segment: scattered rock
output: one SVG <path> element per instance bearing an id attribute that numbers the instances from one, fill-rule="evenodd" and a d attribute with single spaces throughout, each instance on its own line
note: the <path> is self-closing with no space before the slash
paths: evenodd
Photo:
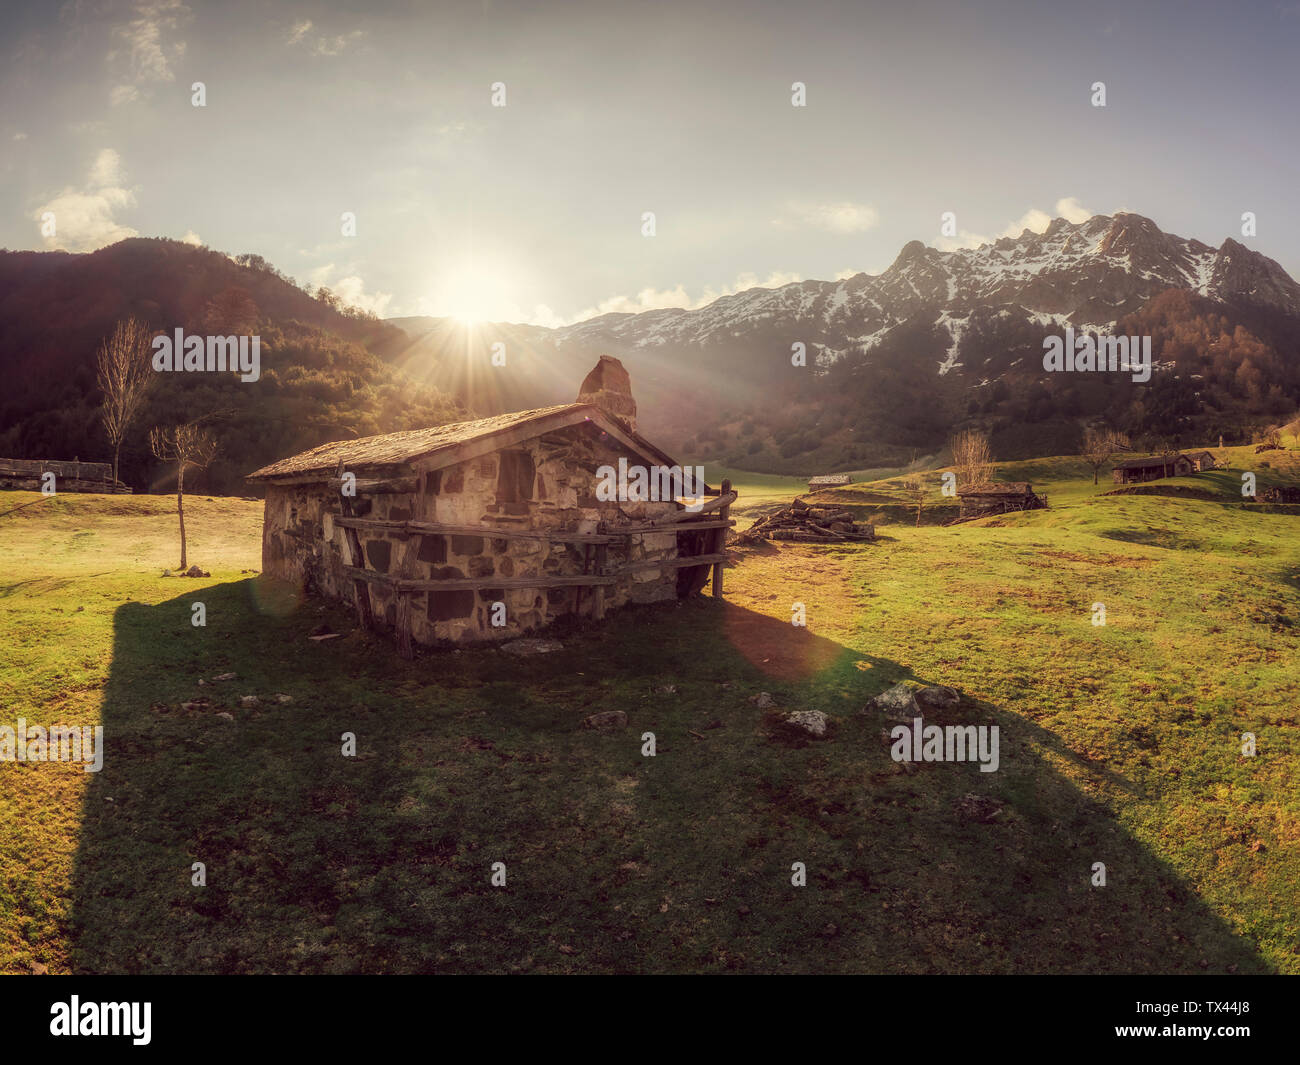
<path id="1" fill-rule="evenodd" d="M 46 964 L 33 961 L 30 967 L 32 975 L 48 975 L 48 968 Z"/>
<path id="2" fill-rule="evenodd" d="M 310 636 L 320 636 L 332 634 L 332 628 L 326 623 L 322 622 L 311 631 Z"/>
<path id="3" fill-rule="evenodd" d="M 627 726 L 627 714 L 623 711 L 607 711 L 591 715 L 583 720 L 583 727 L 599 731 L 613 731 Z"/>
<path id="4" fill-rule="evenodd" d="M 165 569 L 162 573 L 162 577 L 169 578 L 173 576 L 173 575 L 170 569 Z"/>
<path id="5" fill-rule="evenodd" d="M 823 712 L 812 710 L 803 710 L 793 712 L 784 719 L 786 724 L 799 729 L 817 738 L 825 737 L 828 725 L 828 718 Z"/>
<path id="6" fill-rule="evenodd" d="M 1002 801 L 986 796 L 969 793 L 955 800 L 953 808 L 955 813 L 964 820 L 982 823 L 990 823 L 999 816 L 1006 804 Z"/>
<path id="7" fill-rule="evenodd" d="M 200 700 L 183 702 L 180 705 L 180 709 L 187 713 L 195 713 L 206 709 L 209 704 L 205 698 Z"/>
<path id="8" fill-rule="evenodd" d="M 716 719 L 703 726 L 704 731 L 713 730 L 724 728 L 725 726 L 723 721 L 719 719 Z"/>
<path id="9" fill-rule="evenodd" d="M 921 714 L 913 689 L 903 681 L 878 695 L 867 705 L 866 710 L 874 710 L 883 713 L 892 720 L 908 721 Z"/>
<path id="10" fill-rule="evenodd" d="M 207 682 L 204 678 L 199 678 L 197 682 L 199 686 L 206 686 Z"/>
<path id="11" fill-rule="evenodd" d="M 83 612 L 85 608 L 83 607 L 85 606 L 78 606 L 74 612 Z"/>
<path id="12" fill-rule="evenodd" d="M 677 685 L 669 684 L 657 686 L 653 690 L 653 694 L 677 694 Z"/>
<path id="13" fill-rule="evenodd" d="M 215 682 L 222 682 L 236 679 L 237 674 L 233 672 L 229 672 L 218 675 L 211 679 Z"/>
<path id="14" fill-rule="evenodd" d="M 217 713 L 215 716 L 220 719 L 233 722 L 235 717 L 229 712 L 222 711 Z"/>
<path id="15" fill-rule="evenodd" d="M 204 571 L 196 565 L 192 565 L 189 569 L 184 572 L 184 576 L 192 578 L 199 578 L 210 577 L 210 573 Z"/>
<path id="16" fill-rule="evenodd" d="M 340 638 L 341 634 L 335 633 L 327 633 L 319 635 L 311 636 L 307 638 L 315 642 L 318 642 Z"/>
<path id="17" fill-rule="evenodd" d="M 774 698 L 768 692 L 760 692 L 755 696 L 751 696 L 749 701 L 755 704 L 758 709 L 763 710 L 774 708 L 777 704 Z"/>
<path id="18" fill-rule="evenodd" d="M 257 708 L 260 704 L 260 698 L 254 695 L 241 696 L 239 701 L 241 708 L 248 709 Z"/>
<path id="19" fill-rule="evenodd" d="M 277 693 L 275 696 L 276 701 L 281 704 L 290 704 L 294 702 L 294 700 L 292 696 L 282 693 Z"/>
<path id="20" fill-rule="evenodd" d="M 528 656 L 555 652 L 563 649 L 563 645 L 558 640 L 537 638 L 522 638 L 503 644 L 501 650 L 507 653 L 520 656 Z"/>
<path id="21" fill-rule="evenodd" d="M 956 689 L 941 685 L 936 685 L 919 688 L 914 694 L 914 698 L 917 704 L 923 709 L 932 711 L 950 709 L 956 706 L 960 701 L 960 696 Z"/>

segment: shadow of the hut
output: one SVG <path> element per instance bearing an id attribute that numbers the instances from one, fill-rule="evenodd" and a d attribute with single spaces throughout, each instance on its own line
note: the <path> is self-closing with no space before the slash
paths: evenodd
<path id="1" fill-rule="evenodd" d="M 702 600 L 615 612 L 605 626 L 572 633 L 561 653 L 519 660 L 492 649 L 428 654 L 404 663 L 385 640 L 349 630 L 346 614 L 247 581 L 198 589 L 153 607 L 130 602 L 117 611 L 112 667 L 103 707 L 107 757 L 88 789 L 74 876 L 73 927 L 77 969 L 90 972 L 700 971 L 1267 971 L 1267 964 L 1105 808 L 1028 750 L 1053 738 L 997 708 L 963 701 L 953 720 L 1001 727 L 1001 766 L 992 774 L 969 765 L 895 763 L 880 715 L 860 712 L 867 697 L 912 674 L 904 667 L 734 605 Z M 768 688 L 783 707 L 824 709 L 833 721 L 829 740 L 789 745 L 750 696 Z M 607 708 L 627 712 L 629 728 L 611 735 L 581 727 L 584 717 Z M 324 612 L 344 638 L 320 644 L 305 639 Z M 510 867 L 508 887 L 493 887 L 488 871 L 498 859 Z M 1108 886 L 1089 886 L 1093 862 L 1106 863 Z M 806 863 L 807 889 L 791 886 L 793 862 Z M 194 628 L 192 603 L 202 600 L 209 624 Z M 343 756 L 344 732 L 357 736 L 357 756 Z M 653 731 L 659 751 L 647 758 L 643 738 Z M 194 862 L 203 862 L 207 885 L 196 886 Z"/>

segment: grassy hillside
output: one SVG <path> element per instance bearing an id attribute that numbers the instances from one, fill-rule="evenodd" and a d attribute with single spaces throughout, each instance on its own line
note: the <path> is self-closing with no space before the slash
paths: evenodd
<path id="1" fill-rule="evenodd" d="M 174 514 L 165 498 L 0 496 L 0 643 L 13 650 L 0 668 L 5 718 L 105 724 L 110 746 L 101 774 L 48 765 L 0 765 L 0 971 L 501 971 L 1300 972 L 1300 771 L 1297 767 L 1300 517 L 1251 509 L 1225 501 L 1105 493 L 1068 458 L 1015 466 L 1053 499 L 1052 509 L 949 527 L 887 523 L 873 546 L 762 545 L 736 552 L 724 604 L 708 599 L 617 613 L 606 627 L 564 633 L 564 652 L 526 660 L 485 649 L 399 660 L 388 643 L 356 633 L 347 613 L 272 589 L 243 570 L 258 566 L 259 506 L 239 500 L 195 500 L 186 507 L 194 560 L 213 573 L 207 581 L 158 577 L 174 559 Z M 1000 726 L 1002 768 L 892 762 L 882 714 L 862 711 L 869 698 L 901 679 L 954 685 L 963 697 L 947 721 Z M 749 699 L 765 690 L 787 709 L 823 709 L 833 720 L 828 740 L 794 740 Z M 589 713 L 624 709 L 629 728 L 606 736 L 579 727 Z M 346 636 L 320 645 L 305 638 L 324 619 Z M 969 816 L 972 795 L 1003 804 L 987 820 Z M 189 886 L 193 861 L 207 863 L 208 887 Z M 207 603 L 207 628 L 189 625 L 193 601 Z M 357 734 L 358 758 L 340 757 L 342 733 Z M 807 863 L 808 887 L 790 886 L 793 862 Z M 507 887 L 488 884 L 495 861 L 507 863 Z M 1088 885 L 1094 862 L 1106 863 L 1107 887 Z M 658 756 L 641 756 L 643 732 L 656 733 Z M 793 603 L 805 605 L 808 629 L 790 625 Z M 1241 756 L 1244 731 L 1257 736 L 1258 755 Z M 1091 624 L 1095 602 L 1106 604 L 1106 627 Z M 884 482 L 843 491 L 888 493 Z"/>

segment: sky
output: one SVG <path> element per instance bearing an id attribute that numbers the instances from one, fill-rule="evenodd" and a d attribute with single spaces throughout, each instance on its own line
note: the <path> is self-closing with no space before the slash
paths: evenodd
<path id="1" fill-rule="evenodd" d="M 1300 3 L 965 2 L 561 2 L 305 3 L 72 0 L 66 4 L 5 2 L 0 18 L 0 247 L 89 251 L 133 235 L 175 237 L 233 254 L 255 252 L 304 284 L 323 285 L 379 316 L 430 315 L 557 326 L 607 312 L 696 305 L 747 287 L 882 272 L 913 238 L 942 249 L 1045 226 L 1051 218 L 1136 210 L 1170 232 L 1216 245 L 1231 235 L 1300 275 L 1300 136 Z M 1241 215 L 1255 213 L 1256 236 L 1243 236 Z M 956 215 L 956 235 L 940 232 L 945 211 Z M 1095 82 L 1105 83 L 1106 106 L 1093 106 Z M 194 83 L 202 82 L 205 106 L 194 106 Z M 355 215 L 355 235 L 345 233 L 344 212 Z"/>

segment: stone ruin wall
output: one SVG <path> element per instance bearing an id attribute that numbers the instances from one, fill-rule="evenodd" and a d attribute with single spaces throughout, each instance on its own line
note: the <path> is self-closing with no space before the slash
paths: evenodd
<path id="1" fill-rule="evenodd" d="M 497 493 L 503 452 L 497 452 L 433 472 L 410 466 L 357 473 L 359 481 L 374 476 L 419 474 L 419 492 L 358 497 L 353 504 L 362 517 L 392 521 L 413 520 L 477 526 L 593 533 L 603 520 L 608 530 L 662 518 L 679 510 L 674 502 L 617 503 L 597 501 L 595 469 L 604 464 L 616 466 L 620 453 L 585 432 L 529 441 L 507 451 L 526 452 L 533 464 L 532 499 L 522 502 L 500 502 Z M 368 568 L 397 577 L 422 579 L 575 575 L 582 573 L 585 545 L 476 535 L 414 534 L 383 530 L 357 530 Z M 268 485 L 263 547 L 264 571 L 312 590 L 354 604 L 353 581 L 342 572 L 348 556 L 344 530 L 324 517 L 341 510 L 338 494 L 323 483 Z M 514 638 L 574 612 L 578 587 L 544 589 L 484 589 L 410 594 L 412 639 L 423 644 Z M 651 567 L 630 573 L 604 589 L 606 609 L 676 598 L 678 570 Z M 677 558 L 677 532 L 639 534 L 607 546 L 606 572 L 634 562 Z M 397 594 L 374 581 L 369 585 L 374 616 L 381 627 L 395 627 Z M 490 623 L 491 606 L 497 600 L 506 603 L 507 625 L 496 629 Z M 594 607 L 594 587 L 582 587 L 578 614 L 590 616 Z M 593 571 L 596 547 L 590 547 Z"/>

